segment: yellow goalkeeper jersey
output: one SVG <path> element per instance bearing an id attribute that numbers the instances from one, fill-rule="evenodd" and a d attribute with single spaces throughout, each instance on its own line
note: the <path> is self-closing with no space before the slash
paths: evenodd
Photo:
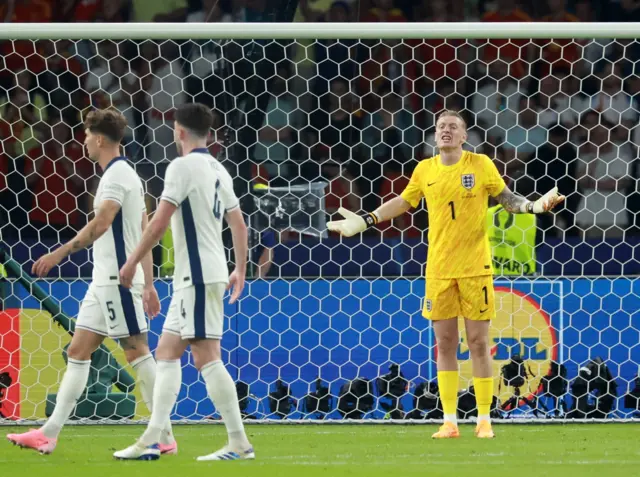
<path id="1" fill-rule="evenodd" d="M 457 163 L 450 166 L 443 165 L 439 155 L 421 161 L 415 169 L 408 185 L 401 196 L 415 208 L 424 196 L 429 216 L 428 251 L 426 277 L 442 279 L 472 277 L 493 274 L 491 251 L 488 238 L 486 219 L 489 195 L 496 197 L 506 186 L 493 161 L 485 155 L 472 153 L 465 151 Z"/>

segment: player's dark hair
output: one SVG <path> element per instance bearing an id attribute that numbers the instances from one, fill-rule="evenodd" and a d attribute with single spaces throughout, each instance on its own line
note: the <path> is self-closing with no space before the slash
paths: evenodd
<path id="1" fill-rule="evenodd" d="M 460 119 L 466 131 L 467 128 L 467 123 L 463 116 L 457 111 L 453 110 L 448 110 L 446 109 L 440 113 L 437 118 L 437 121 L 444 117 L 455 117 Z"/>
<path id="2" fill-rule="evenodd" d="M 84 122 L 84 128 L 89 130 L 92 134 L 100 134 L 104 136 L 109 140 L 115 143 L 120 143 L 124 137 L 127 121 L 124 115 L 119 111 L 111 109 L 97 110 L 89 112 Z"/>
<path id="3" fill-rule="evenodd" d="M 207 137 L 213 125 L 214 118 L 211 109 L 205 105 L 200 103 L 189 103 L 178 106 L 175 115 L 175 121 L 183 127 L 187 129 L 193 134 L 198 137 L 203 138 Z"/>

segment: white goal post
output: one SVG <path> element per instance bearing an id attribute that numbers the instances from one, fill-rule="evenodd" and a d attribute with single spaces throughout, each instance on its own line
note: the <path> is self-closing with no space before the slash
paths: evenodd
<path id="1" fill-rule="evenodd" d="M 432 134 L 435 115 L 447 107 L 460 110 L 469 124 L 468 148 L 494 157 L 511 188 L 534 198 L 556 183 L 568 198 L 566 210 L 531 222 L 521 222 L 493 206 L 486 219 L 494 254 L 497 313 L 491 333 L 498 418 L 505 422 L 630 421 L 640 415 L 639 274 L 640 217 L 639 106 L 632 90 L 640 88 L 639 23 L 148 23 L 4 24 L 0 30 L 0 53 L 8 60 L 0 74 L 0 244 L 26 271 L 39 255 L 64 241 L 87 220 L 100 173 L 82 159 L 82 117 L 93 107 L 116 107 L 129 121 L 126 149 L 146 185 L 149 213 L 155 209 L 167 163 L 175 156 L 171 128 L 175 106 L 193 100 L 204 102 L 217 112 L 211 149 L 232 173 L 251 230 L 251 277 L 239 305 L 226 307 L 224 359 L 236 383 L 247 423 L 383 423 L 432 422 L 441 419 L 435 371 L 436 350 L 432 327 L 421 317 L 428 214 L 422 207 L 358 239 L 343 240 L 324 231 L 325 219 L 341 206 L 366 210 L 401 192 L 418 160 L 435 154 Z M 4 279 L 0 268 L 0 425 L 42 421 L 50 412 L 64 367 L 69 336 L 10 271 Z M 140 422 L 149 417 L 138 390 L 128 391 L 109 360 L 126 363 L 116 343 L 106 340 L 113 355 L 95 358 L 88 392 L 73 415 L 78 423 Z M 90 279 L 91 255 L 81 252 L 54 270 L 50 279 L 36 282 L 73 319 Z M 189 358 L 183 361 L 183 388 L 172 417 L 177 422 L 214 422 L 217 415 Z M 155 250 L 156 285 L 162 302 L 162 315 L 151 323 L 149 338 L 155 348 L 171 294 L 172 242 L 167 236 Z M 458 351 L 461 372 L 460 417 L 474 417 L 469 353 L 463 333 Z"/>
<path id="2" fill-rule="evenodd" d="M 68 39 L 72 40 L 87 39 L 95 40 L 106 39 L 168 40 L 173 39 L 224 39 L 239 40 L 268 39 L 422 39 L 430 38 L 445 39 L 529 39 L 544 38 L 567 39 L 593 39 L 604 38 L 635 39 L 638 35 L 638 23 L 613 23 L 541 22 L 527 23 L 507 22 L 498 24 L 473 22 L 427 23 L 420 22 L 402 23 L 299 23 L 190 23 L 186 29 L 184 23 L 60 23 L 40 24 L 35 29 L 33 24 L 7 23 L 0 32 L 0 39 Z"/>

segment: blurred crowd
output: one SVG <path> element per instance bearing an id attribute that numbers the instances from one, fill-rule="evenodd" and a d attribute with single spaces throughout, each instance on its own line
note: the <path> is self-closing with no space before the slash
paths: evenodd
<path id="1" fill-rule="evenodd" d="M 210 151 L 216 155 L 229 145 L 228 116 L 238 109 L 264 108 L 264 118 L 249 149 L 254 182 L 276 184 L 323 180 L 327 182 L 326 207 L 331 214 L 339 207 L 370 210 L 404 188 L 417 161 L 434 154 L 433 124 L 438 113 L 445 108 L 461 110 L 469 124 L 468 148 L 493 157 L 513 190 L 533 199 L 556 184 L 567 197 L 566 207 L 555 217 L 543 218 L 540 226 L 552 237 L 619 238 L 638 233 L 638 178 L 640 42 L 628 40 L 392 40 L 370 41 L 342 40 L 260 42 L 256 61 L 269 63 L 253 105 L 238 105 L 233 90 L 247 85 L 249 77 L 232 77 L 233 51 L 228 42 L 213 39 L 194 41 L 0 41 L 0 221 L 3 234 L 20 233 L 20 239 L 71 236 L 87 221 L 100 172 L 84 157 L 82 118 L 93 107 L 117 107 L 128 119 L 126 152 L 147 182 L 149 212 L 155 208 L 167 162 L 177 154 L 172 141 L 172 114 L 176 106 L 191 99 L 209 104 L 217 115 Z M 522 0 L 361 0 L 300 0 L 294 21 L 321 22 L 450 22 L 454 21 L 531 22 L 640 21 L 640 3 L 636 0 Z M 265 0 L 0 0 L 0 19 L 7 22 L 250 22 L 264 20 Z M 420 237 L 429 220 L 424 212 L 405 216 L 370 233 L 387 237 Z M 246 43 L 236 55 L 248 55 Z"/>

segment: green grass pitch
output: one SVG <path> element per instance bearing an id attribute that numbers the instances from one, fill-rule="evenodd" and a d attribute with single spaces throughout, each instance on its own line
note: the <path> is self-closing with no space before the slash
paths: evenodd
<path id="1" fill-rule="evenodd" d="M 79 476 L 118 476 L 187 477 L 200 475 L 280 477 L 347 476 L 464 476 L 479 477 L 552 476 L 609 477 L 638 475 L 640 456 L 637 424 L 496 425 L 497 438 L 493 440 L 479 440 L 473 437 L 473 427 L 463 424 L 461 439 L 434 441 L 430 437 L 437 427 L 429 425 L 299 425 L 253 425 L 246 428 L 256 450 L 256 461 L 205 463 L 196 462 L 194 457 L 215 451 L 225 440 L 225 429 L 219 425 L 178 425 L 173 428 L 181 449 L 179 455 L 164 457 L 154 462 L 120 462 L 112 459 L 112 453 L 131 444 L 143 431 L 142 426 L 69 426 L 64 429 L 55 452 L 49 457 L 15 447 L 6 440 L 0 444 L 0 466 L 3 475 L 60 477 Z M 1 432 L 22 432 L 25 428 L 3 427 Z"/>

